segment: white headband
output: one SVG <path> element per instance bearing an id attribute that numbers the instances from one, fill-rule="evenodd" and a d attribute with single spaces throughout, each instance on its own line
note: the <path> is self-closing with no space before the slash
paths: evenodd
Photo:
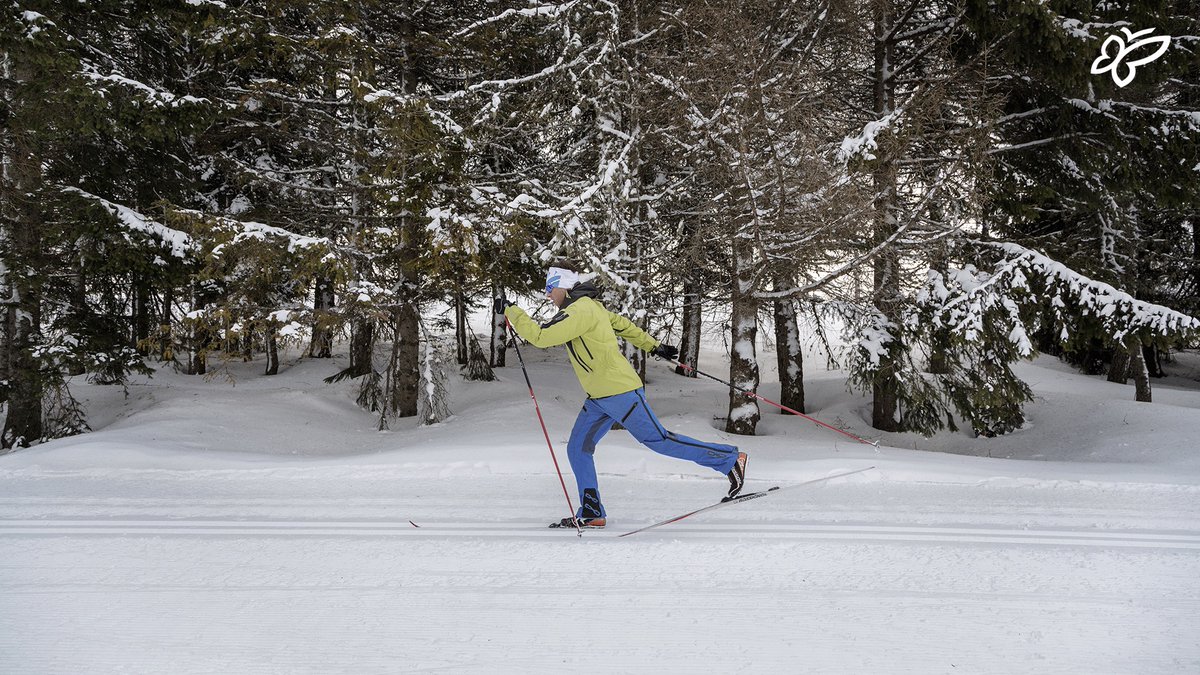
<path id="1" fill-rule="evenodd" d="M 564 288 L 569 290 L 580 281 L 580 275 L 572 271 L 556 267 L 550 267 L 547 273 L 546 282 L 546 294 L 555 288 Z"/>

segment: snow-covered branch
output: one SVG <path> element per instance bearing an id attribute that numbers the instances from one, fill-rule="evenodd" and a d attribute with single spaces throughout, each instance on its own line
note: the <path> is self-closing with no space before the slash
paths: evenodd
<path id="1" fill-rule="evenodd" d="M 951 323 L 956 326 L 982 324 L 984 310 L 995 304 L 994 299 L 1015 302 L 1031 310 L 1040 309 L 1043 301 L 1048 298 L 1063 340 L 1069 339 L 1071 329 L 1079 319 L 1091 319 L 1099 322 L 1106 337 L 1114 343 L 1121 343 L 1131 333 L 1146 339 L 1159 338 L 1171 339 L 1186 338 L 1200 334 L 1200 320 L 1167 307 L 1143 301 L 1106 283 L 1092 279 L 1041 253 L 1014 243 L 971 240 L 970 245 L 1000 251 L 1004 257 L 990 272 L 980 272 L 971 267 L 953 271 L 946 277 L 931 272 L 931 283 L 922 296 L 922 303 L 935 302 L 939 316 L 954 317 Z M 1032 278 L 1045 289 L 1035 294 L 1029 285 Z M 953 280 L 956 291 L 948 290 L 947 280 Z M 1016 321 L 1023 335 L 1026 328 Z"/>
<path id="2" fill-rule="evenodd" d="M 877 158 L 871 151 L 878 149 L 877 137 L 894 125 L 899 123 L 905 110 L 901 107 L 887 114 L 880 119 L 867 122 L 859 134 L 845 137 L 837 153 L 837 160 L 844 164 L 855 157 L 860 156 L 867 160 L 873 160 Z"/>
<path id="3" fill-rule="evenodd" d="M 258 240 L 263 241 L 269 238 L 286 241 L 289 252 L 317 247 L 334 248 L 334 243 L 326 237 L 312 237 L 295 233 L 282 228 L 251 221 L 244 221 L 188 209 L 179 209 L 175 211 L 180 214 L 212 222 L 224 229 L 232 231 L 234 235 L 231 243 L 238 243 L 250 240 Z M 219 255 L 221 246 L 214 250 Z"/>
<path id="4" fill-rule="evenodd" d="M 1002 250 L 1009 258 L 997 267 L 996 276 L 1005 275 L 1016 285 L 1022 285 L 1026 275 L 1043 278 L 1048 286 L 1056 288 L 1058 294 L 1051 303 L 1057 308 L 1064 307 L 1063 296 L 1077 304 L 1080 314 L 1100 320 L 1113 340 L 1118 343 L 1131 333 L 1141 334 L 1145 337 L 1177 338 L 1200 334 L 1200 320 L 1164 306 L 1143 301 L 1106 283 L 1092 279 L 1041 253 L 1010 242 L 971 242 Z"/>
<path id="5" fill-rule="evenodd" d="M 166 106 L 175 107 L 186 104 L 210 103 L 209 99 L 185 95 L 181 96 L 164 90 L 158 89 L 140 81 L 115 73 L 104 74 L 100 73 L 96 66 L 85 62 L 80 73 L 83 77 L 98 83 L 119 85 L 128 88 L 145 95 L 146 99 L 157 106 Z"/>
<path id="6" fill-rule="evenodd" d="M 76 195 L 99 204 L 115 216 L 120 224 L 127 229 L 147 234 L 158 239 L 171 248 L 172 255 L 179 258 L 184 258 L 195 249 L 195 245 L 189 235 L 169 227 L 131 208 L 108 200 L 75 187 L 65 186 L 61 188 L 63 192 Z"/>
<path id="7" fill-rule="evenodd" d="M 540 5 L 518 9 L 508 9 L 496 15 L 473 23 L 451 35 L 451 39 L 458 39 L 473 32 L 482 27 L 506 20 L 512 17 L 539 18 L 553 18 L 559 16 L 578 4 L 578 0 L 559 4 Z"/>

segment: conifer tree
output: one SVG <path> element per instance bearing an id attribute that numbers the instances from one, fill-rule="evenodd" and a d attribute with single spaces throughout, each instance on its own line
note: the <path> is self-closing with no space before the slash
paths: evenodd
<path id="1" fill-rule="evenodd" d="M 190 83 L 183 76 L 191 39 L 199 32 L 203 17 L 192 7 L 112 0 L 85 4 L 31 2 L 5 9 L 0 27 L 0 61 L 3 65 L 3 218 L 4 264 L 9 291 L 4 346 L 10 397 L 3 442 L 6 448 L 85 429 L 81 411 L 67 389 L 69 375 L 89 372 L 98 382 L 121 383 L 132 370 L 145 368 L 141 359 L 151 337 L 172 323 L 173 287 L 183 276 L 191 245 L 187 236 L 163 224 L 162 217 L 153 215 L 164 201 L 183 203 L 192 198 L 186 135 L 209 115 L 207 101 L 190 95 Z M 188 72 L 202 79 L 203 69 Z"/>
<path id="2" fill-rule="evenodd" d="M 1189 208 L 1200 200 L 1194 169 L 1200 156 L 1200 122 L 1196 118 L 1195 86 L 1185 75 L 1196 72 L 1200 58 L 1195 49 L 1200 22 L 1186 3 L 1164 0 L 1155 2 L 1067 3 L 1011 3 L 1001 13 L 972 5 L 971 19 L 977 36 L 1007 35 L 993 51 L 993 67 L 1003 72 L 1019 71 L 1024 77 L 992 77 L 992 87 L 1005 100 L 1005 110 L 996 127 L 996 180 L 991 190 L 990 234 L 1041 248 L 1075 270 L 1133 293 L 1136 297 L 1194 308 L 1186 291 L 1191 242 L 1186 226 Z M 1089 330 L 1062 338 L 1045 330 L 1038 338 L 1041 348 L 1064 352 L 1085 368 L 1099 367 L 1095 359 L 1109 360 L 1109 379 L 1123 383 L 1130 369 L 1140 374 L 1143 348 Z M 1136 76 L 1122 88 L 1110 74 L 1096 75 L 1089 71 L 1112 33 L 1124 40 L 1118 26 L 1172 37 L 1162 58 L 1138 68 Z M 1139 386 L 1138 400 L 1148 399 L 1149 379 Z"/>

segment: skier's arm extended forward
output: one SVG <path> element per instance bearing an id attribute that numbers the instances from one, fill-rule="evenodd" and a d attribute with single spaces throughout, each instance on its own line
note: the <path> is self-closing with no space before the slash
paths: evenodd
<path id="1" fill-rule="evenodd" d="M 539 325 L 521 309 L 514 305 L 509 305 L 504 312 L 517 334 L 534 346 L 544 348 L 563 344 L 581 335 L 585 330 L 583 313 L 570 314 L 567 310 L 561 311 L 545 324 Z"/>
<path id="2" fill-rule="evenodd" d="M 649 335 L 625 317 L 609 311 L 610 323 L 615 334 L 631 344 L 644 351 L 650 352 L 660 345 L 660 342 Z"/>

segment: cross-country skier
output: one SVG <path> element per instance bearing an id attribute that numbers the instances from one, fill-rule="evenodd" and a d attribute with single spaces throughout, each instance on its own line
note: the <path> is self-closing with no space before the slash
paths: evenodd
<path id="1" fill-rule="evenodd" d="M 568 444 L 568 457 L 577 482 L 581 505 L 574 518 L 565 518 L 550 527 L 603 528 L 606 523 L 606 512 L 601 502 L 594 460 L 595 445 L 615 423 L 620 423 L 637 440 L 655 452 L 691 461 L 725 474 L 730 482 L 727 499 L 737 496 L 743 487 L 747 455 L 734 446 L 704 442 L 666 430 L 649 407 L 640 378 L 618 348 L 617 336 L 656 356 L 674 360 L 679 348 L 659 342 L 624 317 L 609 311 L 595 299 L 599 291 L 590 283 L 581 281 L 578 269 L 566 261 L 559 261 L 548 269 L 545 291 L 547 295 L 560 310 L 550 321 L 539 325 L 522 310 L 502 297 L 495 299 L 495 312 L 505 314 L 517 333 L 535 347 L 544 348 L 565 344 L 574 370 L 587 396 L 573 427 Z"/>

